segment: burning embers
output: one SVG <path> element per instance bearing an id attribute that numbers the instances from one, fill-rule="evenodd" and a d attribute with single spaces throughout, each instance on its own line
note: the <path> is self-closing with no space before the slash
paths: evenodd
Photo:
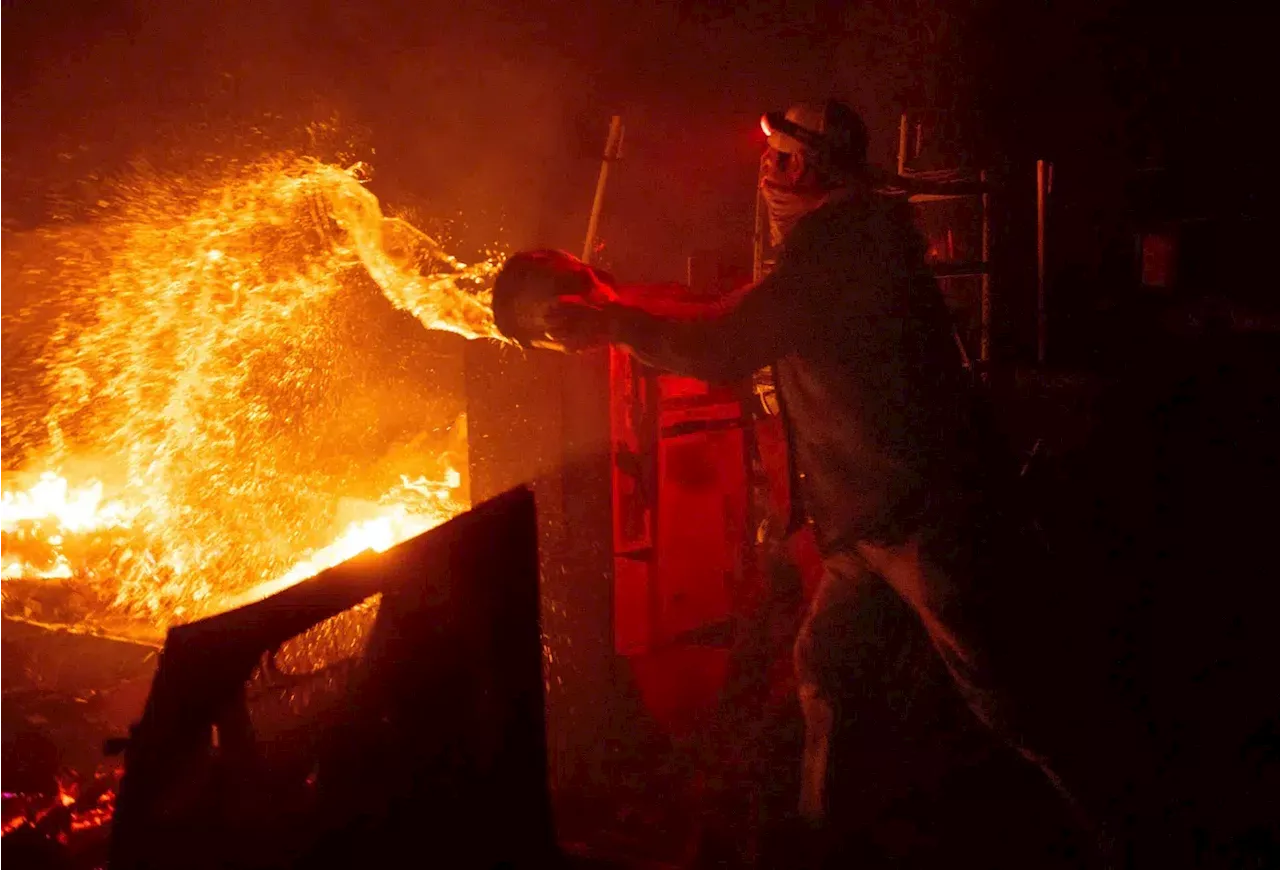
<path id="1" fill-rule="evenodd" d="M 84 852 L 105 853 L 107 827 L 112 818 L 120 771 L 117 765 L 102 770 L 93 776 L 83 780 L 73 771 L 65 771 L 59 779 L 55 793 L 3 792 L 3 824 L 0 831 L 5 839 L 6 853 L 12 855 L 19 849 L 24 854 L 39 850 L 45 842 L 55 842 L 66 848 L 74 847 L 73 855 Z"/>
<path id="2" fill-rule="evenodd" d="M 72 490 L 65 478 L 46 471 L 28 490 L 4 491 L 0 496 L 0 528 L 5 536 L 6 548 L 0 556 L 0 575 L 5 579 L 32 578 L 72 578 L 73 572 L 67 548 L 78 541 L 119 532 L 130 528 L 139 511 L 116 501 L 104 501 L 102 484 L 98 481 Z M 80 553 L 75 553 L 78 562 L 89 561 Z"/>
<path id="3" fill-rule="evenodd" d="M 124 587 L 113 588 L 109 571 L 128 571 L 139 552 L 147 559 L 147 527 L 137 519 L 146 512 L 146 507 L 103 498 L 103 484 L 97 481 L 73 490 L 62 477 L 46 471 L 29 490 L 4 491 L 0 514 L 4 543 L 0 574 L 8 583 L 4 615 L 63 624 L 118 608 L 136 608 L 140 602 L 160 617 L 159 607 L 167 595 L 180 599 L 186 587 L 165 585 L 158 570 L 154 575 L 157 585 L 143 602 L 126 600 Z M 216 594 L 203 588 L 193 602 L 208 601 L 208 607 L 192 607 L 190 603 L 178 603 L 169 611 L 175 620 L 186 614 L 220 610 L 257 600 L 368 550 L 381 551 L 439 524 L 466 507 L 455 496 L 462 483 L 460 471 L 448 467 L 442 480 L 401 476 L 401 482 L 366 511 L 370 517 L 350 521 L 331 543 L 312 550 L 281 575 L 235 593 Z M 58 594 L 42 595 L 46 590 L 22 581 L 64 580 Z M 157 561 L 150 558 L 148 568 L 155 571 Z M 8 595 L 14 587 L 26 594 Z"/>
<path id="4" fill-rule="evenodd" d="M 21 283 L 39 286 L 20 318 L 40 320 L 45 334 L 38 383 L 5 384 L 6 463 L 21 455 L 24 472 L 6 473 L 0 515 L 5 615 L 37 620 L 126 626 L 147 634 L 260 597 L 370 548 L 381 550 L 439 524 L 467 507 L 461 478 L 466 446 L 459 397 L 413 394 L 430 375 L 406 369 L 404 326 L 376 292 L 428 329 L 497 339 L 485 285 L 497 268 L 496 258 L 463 265 L 411 224 L 385 216 L 357 172 L 293 158 L 229 173 L 213 182 L 155 178 L 127 186 L 92 225 L 41 233 L 56 255 L 25 267 Z M 444 424 L 423 433 L 432 418 Z"/>

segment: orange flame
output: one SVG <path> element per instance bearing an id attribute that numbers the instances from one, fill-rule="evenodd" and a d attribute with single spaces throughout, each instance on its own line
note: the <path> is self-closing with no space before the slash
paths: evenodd
<path id="1" fill-rule="evenodd" d="M 6 579 L 28 577 L 67 578 L 72 576 L 72 569 L 66 555 L 59 549 L 67 536 L 128 527 L 137 512 L 117 501 L 104 502 L 102 484 L 96 481 L 82 487 L 71 488 L 65 478 L 46 472 L 31 489 L 23 491 L 3 491 L 0 495 L 0 530 L 10 540 L 9 547 L 0 556 L 0 576 Z M 27 561 L 13 554 L 14 542 L 20 547 L 29 533 L 37 537 L 51 550 L 43 564 Z"/>
<path id="2" fill-rule="evenodd" d="M 487 285 L 501 263 L 497 255 L 469 266 L 404 220 L 387 217 L 355 171 L 291 157 L 195 185 L 190 179 L 134 181 L 111 213 L 60 245 L 57 280 L 66 317 L 42 358 L 50 402 L 41 421 L 49 442 L 26 456 L 26 472 L 6 475 L 0 507 L 0 577 L 7 581 L 71 578 L 91 584 L 99 611 L 153 631 L 269 594 L 369 548 L 381 550 L 432 527 L 465 509 L 455 457 L 423 452 L 371 464 L 349 441 L 361 425 L 336 411 L 338 399 L 359 389 L 341 380 L 343 300 L 371 281 L 386 299 L 430 330 L 498 340 Z M 6 611 L 18 587 L 6 581 Z"/>

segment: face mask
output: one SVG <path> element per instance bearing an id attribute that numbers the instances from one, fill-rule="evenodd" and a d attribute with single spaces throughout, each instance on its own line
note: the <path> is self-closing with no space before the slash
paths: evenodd
<path id="1" fill-rule="evenodd" d="M 771 241 L 774 246 L 780 245 L 800 218 L 821 206 L 827 197 L 825 191 L 809 186 L 799 187 L 787 180 L 783 172 L 778 170 L 775 163 L 776 157 L 767 151 L 762 161 L 763 165 L 761 189 L 766 206 L 770 227 Z"/>
<path id="2" fill-rule="evenodd" d="M 767 179 L 762 185 L 762 191 L 768 215 L 772 245 L 781 245 L 799 219 L 819 207 L 825 199 L 818 191 L 803 191 L 781 185 Z"/>

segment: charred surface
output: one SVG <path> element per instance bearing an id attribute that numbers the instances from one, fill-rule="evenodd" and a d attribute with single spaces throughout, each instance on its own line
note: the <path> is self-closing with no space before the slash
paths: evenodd
<path id="1" fill-rule="evenodd" d="M 337 866 L 389 863 L 412 850 L 451 866 L 541 866 L 554 851 L 547 798 L 537 574 L 536 523 L 531 492 L 519 489 L 383 554 L 354 560 L 261 602 L 171 631 L 144 714 L 130 735 L 111 857 L 115 868 Z M 291 680 L 270 674 L 268 661 L 283 642 L 379 592 L 383 595 L 363 656 L 356 662 L 335 663 Z M 252 712 L 271 692 L 293 688 L 292 727 L 265 728 Z"/>

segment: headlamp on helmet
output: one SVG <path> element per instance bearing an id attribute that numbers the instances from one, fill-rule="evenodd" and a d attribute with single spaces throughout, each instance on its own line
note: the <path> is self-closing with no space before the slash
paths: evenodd
<path id="1" fill-rule="evenodd" d="M 836 100 L 830 100 L 822 107 L 801 104 L 793 106 L 785 112 L 774 111 L 766 112 L 761 118 L 761 126 L 771 148 L 780 153 L 810 152 L 835 165 L 849 170 L 865 167 L 867 140 L 866 128 L 860 117 L 848 105 Z"/>

